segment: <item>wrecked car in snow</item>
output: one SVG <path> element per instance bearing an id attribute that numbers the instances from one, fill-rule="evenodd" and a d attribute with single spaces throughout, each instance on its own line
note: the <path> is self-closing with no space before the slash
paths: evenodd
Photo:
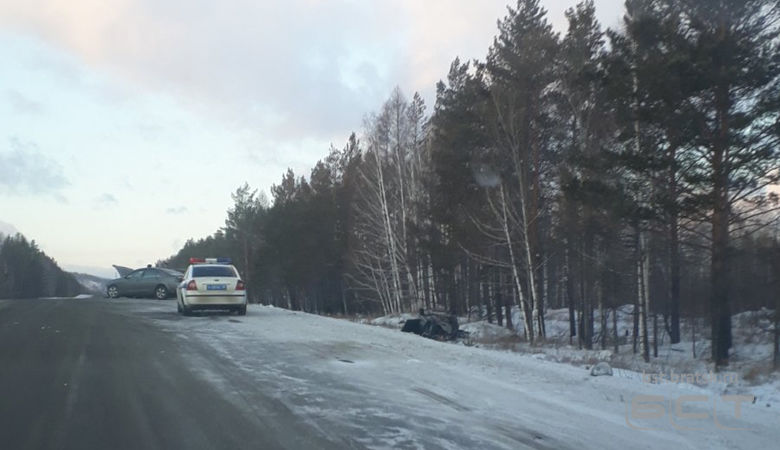
<path id="1" fill-rule="evenodd" d="M 425 337 L 437 340 L 454 340 L 467 334 L 459 328 L 458 321 L 456 315 L 441 313 L 426 313 L 424 309 L 420 309 L 419 314 L 419 318 L 406 320 L 401 331 L 412 333 Z"/>

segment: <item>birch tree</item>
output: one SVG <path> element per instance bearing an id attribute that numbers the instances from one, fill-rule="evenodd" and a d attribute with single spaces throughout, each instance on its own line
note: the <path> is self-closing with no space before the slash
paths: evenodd
<path id="1" fill-rule="evenodd" d="M 357 283 L 364 287 L 372 284 L 374 290 L 380 297 L 387 313 L 397 313 L 417 307 L 421 304 L 421 277 L 415 275 L 421 264 L 417 255 L 417 238 L 410 230 L 423 221 L 421 207 L 425 200 L 422 176 L 428 159 L 424 152 L 424 104 L 417 94 L 411 103 L 407 102 L 400 90 L 396 89 L 378 114 L 368 119 L 366 125 L 366 141 L 368 146 L 363 164 L 360 168 L 360 201 L 356 204 L 355 215 L 361 247 L 356 250 L 356 265 L 361 275 Z"/>
<path id="2" fill-rule="evenodd" d="M 531 309 L 532 319 L 539 337 L 544 338 L 543 300 L 539 290 L 540 270 L 544 259 L 539 225 L 544 211 L 545 191 L 545 174 L 548 170 L 551 102 L 550 93 L 555 80 L 554 58 L 559 50 L 558 36 L 554 33 L 538 0 L 518 0 L 516 8 L 508 7 L 508 15 L 498 23 L 499 34 L 490 50 L 486 65 L 486 71 L 489 77 L 491 107 L 488 118 L 496 148 L 509 169 L 501 178 L 514 181 L 516 195 L 511 200 L 516 202 L 522 243 L 522 266 L 525 273 L 526 292 Z M 533 335 L 533 327 L 528 332 Z"/>

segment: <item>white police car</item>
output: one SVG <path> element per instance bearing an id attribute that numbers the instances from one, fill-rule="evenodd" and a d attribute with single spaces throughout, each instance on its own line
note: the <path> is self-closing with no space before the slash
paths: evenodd
<path id="1" fill-rule="evenodd" d="M 246 315 L 247 303 L 246 288 L 237 270 L 231 263 L 230 258 L 190 258 L 190 264 L 185 273 L 182 281 L 177 287 L 177 308 L 180 314 L 189 315 L 196 310 L 228 310 L 235 311 L 240 315 Z"/>

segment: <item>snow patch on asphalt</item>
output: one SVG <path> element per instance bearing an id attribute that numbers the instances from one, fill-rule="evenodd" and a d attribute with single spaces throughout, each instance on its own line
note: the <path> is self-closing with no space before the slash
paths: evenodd
<path id="1" fill-rule="evenodd" d="M 74 300 L 89 299 L 94 297 L 94 295 L 92 294 L 80 294 L 75 296 L 69 297 L 41 297 L 37 299 L 39 300 Z"/>
<path id="2" fill-rule="evenodd" d="M 334 439 L 347 439 L 370 448 L 617 448 L 772 448 L 780 438 L 778 409 L 759 402 L 743 405 L 740 419 L 722 409 L 717 416 L 722 425 L 743 430 L 727 430 L 714 424 L 711 403 L 686 404 L 686 412 L 708 412 L 710 419 L 685 422 L 687 429 L 675 429 L 668 413 L 663 419 L 635 420 L 630 417 L 633 400 L 643 395 L 660 396 L 669 403 L 684 395 L 713 395 L 711 390 L 678 383 L 647 383 L 641 373 L 614 368 L 614 377 L 591 377 L 585 368 L 541 360 L 530 355 L 442 343 L 390 329 L 250 304 L 248 315 L 237 322 L 226 316 L 178 317 L 173 302 L 129 301 L 116 304 L 134 314 L 146 314 L 159 326 L 222 357 L 236 368 L 245 384 L 232 395 L 240 397 L 251 414 L 253 388 L 272 395 L 297 416 Z M 238 376 L 230 367 L 210 367 L 202 370 L 203 376 L 228 391 Z M 206 363 L 193 359 L 195 368 Z"/>

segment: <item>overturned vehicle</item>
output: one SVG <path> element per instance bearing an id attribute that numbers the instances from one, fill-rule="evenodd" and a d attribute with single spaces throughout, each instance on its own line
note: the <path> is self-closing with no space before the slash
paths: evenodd
<path id="1" fill-rule="evenodd" d="M 426 313 L 424 309 L 420 309 L 419 314 L 419 318 L 406 320 L 401 331 L 412 333 L 428 338 L 442 341 L 449 340 L 454 340 L 465 336 L 466 332 L 459 329 L 458 321 L 456 316 L 450 314 L 430 312 Z"/>

